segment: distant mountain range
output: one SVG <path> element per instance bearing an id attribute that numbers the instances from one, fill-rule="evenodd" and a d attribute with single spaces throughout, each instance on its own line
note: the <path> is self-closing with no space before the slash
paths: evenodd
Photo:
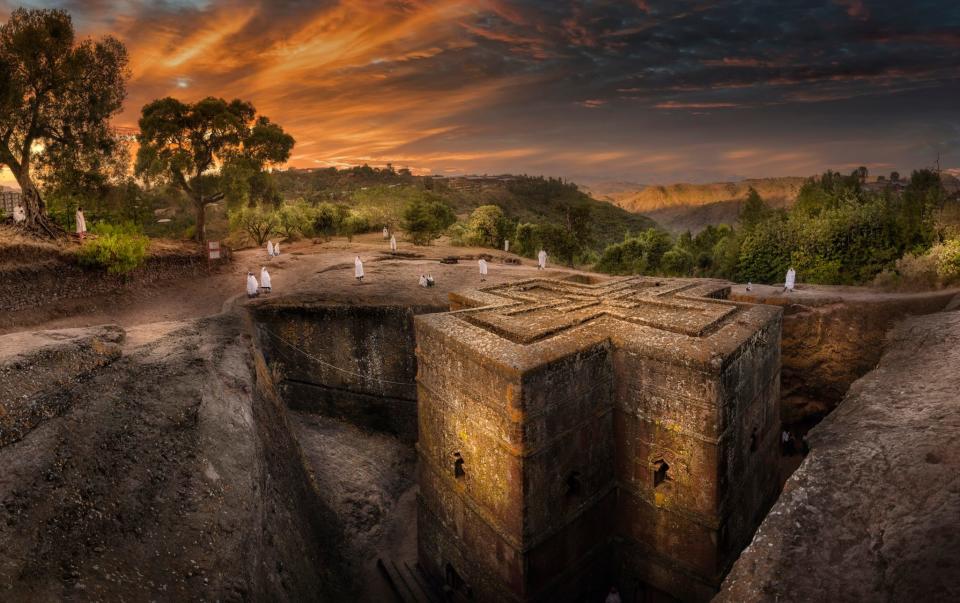
<path id="1" fill-rule="evenodd" d="M 735 223 L 741 205 L 752 186 L 768 204 L 775 207 L 788 207 L 794 202 L 806 177 L 778 177 L 703 184 L 682 183 L 667 185 L 646 185 L 628 182 L 602 182 L 580 187 L 595 199 L 609 202 L 628 211 L 645 215 L 653 219 L 669 231 L 679 232 L 690 230 L 695 233 L 710 224 Z"/>

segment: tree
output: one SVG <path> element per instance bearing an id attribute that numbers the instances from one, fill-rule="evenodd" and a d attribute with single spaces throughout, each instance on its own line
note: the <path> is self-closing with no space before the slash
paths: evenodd
<path id="1" fill-rule="evenodd" d="M 742 207 L 739 214 L 739 223 L 746 229 L 751 228 L 764 219 L 769 215 L 769 208 L 762 199 L 758 192 L 750 186 L 747 198 Z"/>
<path id="2" fill-rule="evenodd" d="M 429 245 L 432 240 L 437 238 L 448 227 L 456 221 L 456 217 L 451 207 L 441 200 L 431 195 L 424 194 L 413 198 L 407 204 L 403 211 L 404 229 L 411 237 L 416 245 Z"/>
<path id="3" fill-rule="evenodd" d="M 109 35 L 96 41 L 88 39 L 77 43 L 70 14 L 58 9 L 29 9 L 17 8 L 0 28 L 0 165 L 10 169 L 22 190 L 27 226 L 54 236 L 55 231 L 47 216 L 45 204 L 31 173 L 38 164 L 48 165 L 54 174 L 57 166 L 82 166 L 95 171 L 102 159 L 110 158 L 117 150 L 117 138 L 109 125 L 109 119 L 119 111 L 125 96 L 125 82 L 129 76 L 127 51 L 122 43 Z"/>
<path id="4" fill-rule="evenodd" d="M 196 236 L 199 241 L 205 240 L 205 208 L 225 197 L 225 181 L 221 172 L 259 175 L 269 166 L 280 164 L 288 159 L 295 140 L 265 116 L 258 116 L 252 103 L 236 99 L 228 103 L 225 99 L 209 97 L 191 105 L 169 97 L 154 101 L 143 107 L 139 124 L 140 132 L 136 171 L 139 176 L 152 176 L 170 182 L 185 192 L 193 202 L 196 213 Z M 244 169 L 232 170 L 239 165 Z"/>
<path id="5" fill-rule="evenodd" d="M 899 172 L 895 171 L 891 171 L 889 179 L 893 182 L 897 182 L 900 180 L 900 176 Z"/>
<path id="6" fill-rule="evenodd" d="M 510 224 L 500 207 L 496 205 L 483 205 L 476 208 L 472 213 L 469 219 L 466 238 L 468 243 L 488 247 L 500 247 L 501 243 L 508 235 Z"/>
<path id="7" fill-rule="evenodd" d="M 231 212 L 229 216 L 231 227 L 244 230 L 258 246 L 262 246 L 280 225 L 278 216 L 276 211 L 260 207 L 244 207 L 236 211 Z"/>

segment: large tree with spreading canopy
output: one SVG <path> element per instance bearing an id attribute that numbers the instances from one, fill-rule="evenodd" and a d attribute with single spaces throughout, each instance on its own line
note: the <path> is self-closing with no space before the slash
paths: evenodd
<path id="1" fill-rule="evenodd" d="M 128 57 L 124 45 L 113 37 L 107 36 L 97 40 L 88 39 L 77 42 L 70 14 L 62 10 L 17 8 L 0 28 L 0 167 L 8 167 L 22 189 L 27 226 L 52 236 L 57 232 L 46 215 L 46 207 L 34 178 L 37 168 L 43 166 L 47 174 L 56 174 L 60 166 L 81 166 L 94 171 L 111 160 L 120 148 L 117 137 L 110 127 L 108 120 L 120 110 L 125 97 Z"/>
<path id="2" fill-rule="evenodd" d="M 205 211 L 207 206 L 224 198 L 229 183 L 225 174 L 246 174 L 252 177 L 272 165 L 281 164 L 288 159 L 295 142 L 293 138 L 266 117 L 257 115 L 254 106 L 249 102 L 208 97 L 191 105 L 170 97 L 157 100 L 143 107 L 139 125 L 140 132 L 136 171 L 140 177 L 157 179 L 171 183 L 186 193 L 193 202 L 196 213 L 196 239 L 205 240 Z"/>

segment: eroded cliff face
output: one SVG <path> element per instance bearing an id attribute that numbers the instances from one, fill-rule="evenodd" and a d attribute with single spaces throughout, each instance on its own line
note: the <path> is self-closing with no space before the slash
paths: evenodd
<path id="1" fill-rule="evenodd" d="M 61 403 L 57 412 L 45 413 L 15 440 L 0 445 L 0 601 L 96 600 L 301 600 L 342 597 L 344 589 L 336 534 L 311 519 L 325 514 L 306 493 L 303 467 L 296 463 L 289 432 L 275 406 L 263 401 L 256 388 L 250 350 L 237 317 L 226 315 L 215 318 L 130 329 L 122 351 L 116 347 L 124 332 L 114 328 L 7 336 L 0 341 L 0 350 L 19 345 L 17 370 L 4 378 L 4 396 L 25 400 L 44 399 L 30 375 L 47 376 L 35 381 L 53 388 Z"/>
<path id="2" fill-rule="evenodd" d="M 877 368 L 853 384 L 840 406 L 808 434 L 811 452 L 786 484 L 781 496 L 726 579 L 717 601 L 953 601 L 960 590 L 960 450 L 957 444 L 960 431 L 960 311 L 907 319 L 886 339 L 886 351 Z"/>
<path id="3" fill-rule="evenodd" d="M 887 294 L 868 291 L 826 287 L 787 294 L 772 287 L 754 286 L 750 292 L 739 286 L 733 289 L 731 296 L 733 300 L 784 306 L 782 340 L 782 391 L 781 418 L 786 425 L 814 423 L 829 413 L 837 406 L 852 383 L 876 366 L 885 348 L 886 333 L 899 321 L 912 315 L 923 315 L 942 310 L 958 292 L 954 291 L 916 294 Z"/>

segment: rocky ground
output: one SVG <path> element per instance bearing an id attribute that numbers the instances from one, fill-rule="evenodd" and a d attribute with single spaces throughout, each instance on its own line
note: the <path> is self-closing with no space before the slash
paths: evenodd
<path id="1" fill-rule="evenodd" d="M 296 495 L 297 487 L 278 450 L 278 437 L 257 406 L 247 344 L 237 317 L 225 316 L 131 330 L 121 358 L 99 367 L 78 364 L 76 374 L 64 380 L 60 404 L 21 439 L 0 449 L 0 601 L 100 600 L 300 600 L 341 592 L 336 550 L 324 552 L 304 516 L 315 511 Z M 90 332 L 61 333 L 62 346 L 84 347 L 74 342 L 90 336 Z M 0 338 L 0 349 L 9 345 L 14 335 Z M 46 393 L 41 392 L 28 401 L 40 403 Z"/>
<path id="2" fill-rule="evenodd" d="M 390 600 L 375 563 L 380 556 L 412 563 L 415 558 L 414 450 L 389 435 L 372 433 L 314 415 L 289 411 L 278 401 L 263 397 L 243 311 L 250 304 L 242 294 L 248 269 L 258 274 L 264 264 L 272 273 L 274 294 L 313 303 L 445 305 L 449 292 L 481 285 L 475 258 L 489 253 L 490 274 L 484 286 L 538 275 L 565 278 L 573 271 L 553 268 L 541 273 L 530 260 L 482 249 L 453 248 L 442 243 L 420 248 L 401 242 L 400 254 L 389 254 L 387 243 L 377 234 L 313 245 L 310 241 L 286 245 L 280 258 L 267 258 L 258 248 L 235 253 L 234 261 L 210 272 L 182 275 L 174 280 L 134 280 L 115 291 L 40 301 L 33 307 L 3 308 L 0 335 L 0 600 Z M 873 438 L 859 438 L 857 430 L 813 432 L 814 451 L 839 447 L 834 459 L 805 479 L 845 475 L 840 450 L 855 459 L 864 484 L 837 482 L 855 494 L 809 489 L 806 502 L 812 509 L 839 510 L 853 521 L 869 525 L 856 507 L 888 496 L 882 485 L 892 483 L 910 496 L 923 490 L 913 482 L 933 470 L 956 470 L 955 458 L 945 449 L 949 413 L 940 405 L 944 432 L 933 416 L 907 405 L 908 397 L 886 400 L 910 418 L 903 427 L 895 416 L 877 418 L 868 406 L 859 428 Z M 863 290 L 806 291 L 789 298 L 784 340 L 812 353 L 798 354 L 794 376 L 811 375 L 823 383 L 838 376 L 852 381 L 877 363 L 885 332 L 900 314 L 936 311 L 945 295 L 882 313 L 883 319 L 855 327 L 869 330 L 871 339 L 854 337 L 854 331 L 843 323 L 874 298 Z M 868 462 L 887 429 L 905 446 L 913 436 L 915 457 L 896 460 L 888 473 L 909 481 L 886 481 L 882 463 L 875 467 Z M 808 554 L 815 563 L 826 563 L 827 554 L 783 547 L 782 566 L 752 565 L 758 582 L 764 571 L 784 572 Z M 945 372 L 951 357 L 934 331 L 935 322 L 917 322 L 939 353 L 929 365 Z M 959 385 L 937 372 L 924 391 L 945 396 L 938 384 Z M 366 263 L 364 283 L 355 282 L 352 263 L 358 253 Z M 873 360 L 857 360 L 857 374 L 841 370 L 858 349 Z M 904 547 L 883 553 L 890 569 L 893 557 L 919 556 Z M 436 288 L 424 289 L 416 285 L 420 273 L 430 273 L 436 278 Z M 915 353 L 911 373 L 919 389 L 924 365 Z M 763 599 L 771 586 L 742 592 L 742 600 Z M 935 508 L 909 497 L 911 505 L 938 514 L 951 500 Z M 767 303 L 778 303 L 776 291 L 752 291 Z M 895 530 L 885 532 L 880 550 L 896 541 Z M 836 532 L 840 541 L 876 535 Z M 809 546 L 829 550 L 831 533 Z M 457 265 L 437 261 L 451 254 L 463 258 Z M 839 554 L 828 559 L 839 567 L 851 562 Z M 839 335 L 843 345 L 819 349 Z M 896 376 L 896 364 L 887 364 L 889 379 Z M 824 571 L 824 584 L 840 573 Z M 907 339 L 893 339 L 893 347 L 903 347 Z M 823 522 L 825 512 L 808 512 Z"/>
<path id="3" fill-rule="evenodd" d="M 960 597 L 960 402 L 960 312 L 955 311 L 907 319 L 888 336 L 886 351 L 878 367 L 853 385 L 841 405 L 809 434 L 810 453 L 785 486 L 782 495 L 727 578 L 717 602 L 760 601 L 957 601 Z"/>

